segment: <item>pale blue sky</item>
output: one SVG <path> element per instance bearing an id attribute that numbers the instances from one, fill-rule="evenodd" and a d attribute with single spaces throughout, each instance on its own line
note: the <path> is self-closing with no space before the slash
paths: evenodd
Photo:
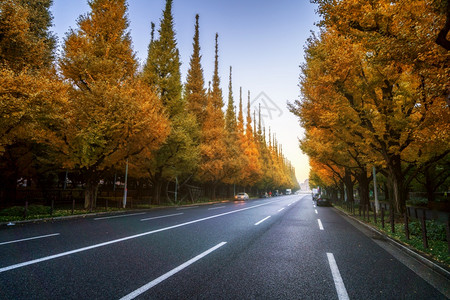
<path id="1" fill-rule="evenodd" d="M 219 32 L 219 68 L 225 103 L 228 98 L 228 89 L 229 67 L 233 66 L 233 94 L 237 106 L 239 99 L 239 87 L 242 85 L 245 103 L 247 98 L 247 91 L 251 90 L 251 99 L 255 106 L 264 99 L 273 113 L 271 118 L 265 111 L 264 124 L 276 132 L 278 141 L 282 144 L 284 154 L 293 164 L 296 169 L 297 178 L 301 182 L 308 178 L 309 169 L 308 160 L 298 147 L 298 139 L 303 133 L 296 118 L 286 109 L 286 102 L 301 98 L 298 85 L 300 72 L 299 66 L 303 61 L 303 46 L 312 29 L 318 31 L 314 24 L 320 19 L 315 13 L 315 5 L 306 0 L 173 0 L 173 11 L 176 35 L 182 63 L 181 70 L 184 82 L 192 50 L 192 41 L 194 30 L 195 14 L 200 14 L 200 37 L 202 61 L 206 83 L 212 79 L 214 56 L 214 33 Z M 158 28 L 166 0 L 128 0 L 130 29 L 134 50 L 142 64 L 146 59 L 148 43 L 150 39 L 150 23 L 154 22 Z M 52 31 L 57 35 L 60 45 L 69 28 L 77 29 L 76 21 L 80 15 L 88 12 L 89 8 L 86 0 L 54 0 L 52 11 L 54 19 Z M 265 95 L 255 99 L 262 91 Z"/>

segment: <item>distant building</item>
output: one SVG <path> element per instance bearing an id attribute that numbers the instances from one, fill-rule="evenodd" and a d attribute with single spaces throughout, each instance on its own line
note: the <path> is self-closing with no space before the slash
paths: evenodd
<path id="1" fill-rule="evenodd" d="M 309 183 L 309 179 L 307 179 L 302 183 L 300 183 L 300 189 L 303 191 L 308 191 L 310 190 Z"/>

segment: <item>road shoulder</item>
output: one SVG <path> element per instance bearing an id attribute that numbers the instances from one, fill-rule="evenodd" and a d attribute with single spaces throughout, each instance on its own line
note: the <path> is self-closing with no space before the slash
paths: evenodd
<path id="1" fill-rule="evenodd" d="M 408 247 L 396 241 L 370 226 L 337 209 L 333 209 L 344 218 L 348 222 L 368 237 L 398 260 L 431 285 L 448 298 L 450 299 L 450 272 L 443 267 L 427 258 L 414 251 Z"/>

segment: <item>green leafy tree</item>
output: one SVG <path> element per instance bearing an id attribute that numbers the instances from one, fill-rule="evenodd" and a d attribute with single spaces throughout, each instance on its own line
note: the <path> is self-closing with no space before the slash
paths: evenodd
<path id="1" fill-rule="evenodd" d="M 181 98 L 182 89 L 180 68 L 181 64 L 174 29 L 174 24 L 172 12 L 172 0 L 167 0 L 158 32 L 160 38 L 152 40 L 149 46 L 149 50 L 147 60 L 142 75 L 146 83 L 156 90 L 157 94 L 161 99 L 168 112 L 171 117 L 177 114 L 182 113 L 185 109 L 185 103 Z"/>
<path id="2" fill-rule="evenodd" d="M 201 65 L 201 60 L 199 38 L 199 15 L 196 15 L 195 34 L 194 33 L 193 52 L 190 62 L 190 67 L 188 71 L 187 77 L 187 81 L 185 85 L 185 96 L 188 106 L 188 110 L 194 114 L 200 127 L 204 124 L 205 114 L 207 103 L 207 99 L 206 92 L 204 86 L 205 85 L 202 66 Z"/>
<path id="3" fill-rule="evenodd" d="M 235 110 L 232 88 L 232 68 L 230 65 L 229 88 L 228 99 L 228 103 L 225 118 L 225 140 L 226 152 L 224 168 L 225 174 L 223 182 L 227 184 L 235 184 L 239 183 L 239 173 L 242 167 L 242 157 L 240 149 L 240 142 L 238 138 L 238 131 Z"/>
<path id="4" fill-rule="evenodd" d="M 182 88 L 180 72 L 180 61 L 173 27 L 172 4 L 172 0 L 167 0 L 160 26 L 159 33 L 159 38 L 151 41 L 147 61 L 142 76 L 144 80 L 149 86 L 155 90 L 157 94 L 161 99 L 168 114 L 171 125 L 171 131 L 165 143 L 159 150 L 155 152 L 153 158 L 148 164 L 147 169 L 154 185 L 153 201 L 159 204 L 161 196 L 161 188 L 164 180 L 170 180 L 180 176 L 191 176 L 197 167 L 199 158 L 199 151 L 197 142 L 199 133 L 195 115 L 188 111 L 186 100 L 182 98 Z"/>

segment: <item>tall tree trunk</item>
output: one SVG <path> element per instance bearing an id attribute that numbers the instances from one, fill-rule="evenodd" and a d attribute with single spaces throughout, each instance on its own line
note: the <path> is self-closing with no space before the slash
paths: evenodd
<path id="1" fill-rule="evenodd" d="M 340 191 L 340 201 L 343 202 L 345 201 L 345 186 L 343 182 L 341 180 L 339 189 Z"/>
<path id="2" fill-rule="evenodd" d="M 362 205 L 369 205 L 370 198 L 369 195 L 369 177 L 367 176 L 367 172 L 363 169 L 361 169 L 356 172 L 355 176 L 357 181 L 358 181 L 360 194 L 360 200 Z"/>
<path id="3" fill-rule="evenodd" d="M 434 193 L 436 184 L 435 183 L 435 174 L 434 169 L 435 171 L 435 165 L 431 165 L 431 166 L 427 168 L 424 170 L 425 180 L 425 185 L 427 196 L 428 203 L 434 202 L 435 198 L 435 197 Z"/>
<path id="4" fill-rule="evenodd" d="M 385 201 L 389 202 L 389 203 L 391 202 L 390 197 L 390 188 L 387 182 L 385 182 L 383 183 L 384 189 L 383 188 L 384 193 L 384 197 Z"/>
<path id="5" fill-rule="evenodd" d="M 334 188 L 332 188 L 331 191 L 331 200 L 332 202 L 336 202 L 338 199 L 338 189 Z"/>
<path id="6" fill-rule="evenodd" d="M 213 183 L 211 186 L 211 193 L 210 195 L 212 200 L 215 200 L 216 198 L 216 190 L 218 183 Z"/>
<path id="7" fill-rule="evenodd" d="M 391 158 L 388 165 L 388 169 L 390 176 L 392 180 L 393 194 L 393 202 L 396 213 L 402 214 L 405 210 L 406 206 L 407 192 L 407 188 L 405 185 L 405 179 L 402 170 L 400 156 L 397 155 Z"/>
<path id="8" fill-rule="evenodd" d="M 347 194 L 347 200 L 351 203 L 355 202 L 354 201 L 353 190 L 354 185 L 351 177 L 351 173 L 349 169 L 347 168 L 345 168 L 344 178 L 343 179 L 345 186 L 345 187 Z"/>
<path id="9" fill-rule="evenodd" d="M 14 176 L 10 176 L 3 178 L 3 182 L 2 187 L 3 192 L 1 193 L 3 196 L 4 203 L 9 205 L 13 205 L 16 203 L 17 195 L 17 176 L 13 175 Z"/>
<path id="10" fill-rule="evenodd" d="M 153 184 L 153 196 L 152 203 L 156 205 L 159 205 L 161 201 L 161 192 L 163 180 L 162 182 L 162 176 L 159 174 L 158 174 L 154 177 Z"/>
<path id="11" fill-rule="evenodd" d="M 85 209 L 89 209 L 89 211 L 92 211 L 95 207 L 97 194 L 98 188 L 98 182 L 99 181 L 94 178 L 89 178 L 86 183 L 85 194 L 85 200 L 84 207 Z"/>

